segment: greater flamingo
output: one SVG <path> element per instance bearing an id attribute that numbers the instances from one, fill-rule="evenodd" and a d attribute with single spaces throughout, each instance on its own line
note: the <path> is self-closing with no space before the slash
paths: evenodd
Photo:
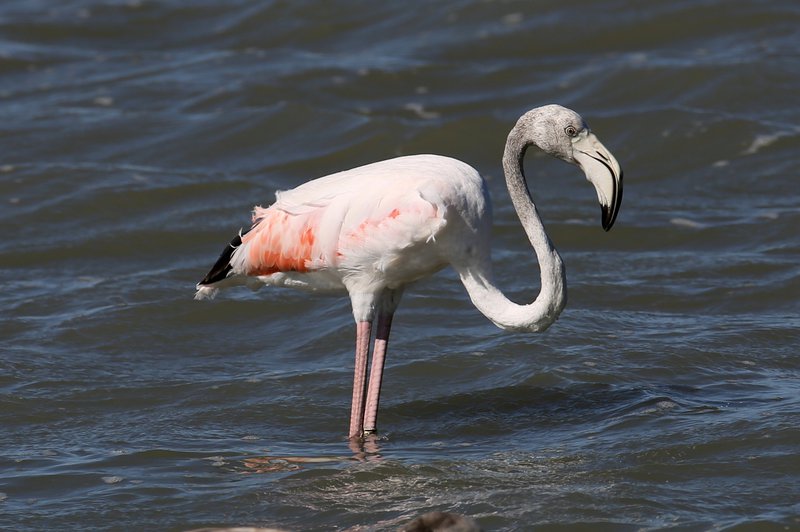
<path id="1" fill-rule="evenodd" d="M 557 105 L 548 105 L 525 112 L 508 135 L 502 162 L 511 200 L 539 261 L 541 288 L 534 302 L 523 306 L 508 300 L 493 282 L 490 239 L 492 221 L 489 193 L 485 182 L 476 170 L 461 161 L 437 155 L 413 155 L 382 161 L 312 180 L 294 189 L 276 193 L 276 202 L 267 208 L 255 207 L 251 228 L 235 236 L 197 288 L 196 300 L 214 296 L 218 288 L 233 284 L 289 286 L 314 290 L 337 290 L 349 293 L 356 325 L 355 367 L 349 435 L 352 440 L 375 432 L 382 376 L 392 318 L 405 286 L 450 265 L 457 271 L 475 307 L 497 326 L 506 330 L 538 332 L 547 329 L 557 318 L 566 304 L 566 279 L 562 260 L 546 233 L 523 175 L 523 157 L 530 144 L 553 156 L 578 166 L 595 187 L 602 212 L 602 227 L 608 232 L 618 215 L 622 196 L 622 172 L 618 163 L 576 112 Z M 369 379 L 367 371 L 373 322 L 377 321 Z"/>

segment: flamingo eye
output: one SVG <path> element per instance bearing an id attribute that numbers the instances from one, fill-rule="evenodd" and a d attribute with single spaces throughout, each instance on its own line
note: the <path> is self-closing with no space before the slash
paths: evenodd
<path id="1" fill-rule="evenodd" d="M 574 137 L 576 136 L 578 132 L 576 128 L 575 127 L 570 125 L 565 128 L 565 133 L 570 137 Z"/>

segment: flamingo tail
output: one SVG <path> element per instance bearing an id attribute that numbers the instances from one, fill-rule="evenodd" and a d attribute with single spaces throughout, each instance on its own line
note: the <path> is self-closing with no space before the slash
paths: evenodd
<path id="1" fill-rule="evenodd" d="M 232 269 L 231 262 L 232 256 L 236 250 L 242 243 L 242 236 L 247 233 L 250 229 L 246 231 L 240 231 L 223 250 L 218 259 L 203 279 L 196 285 L 197 291 L 194 299 L 200 299 L 213 298 L 218 290 L 213 285 L 228 278 Z"/>

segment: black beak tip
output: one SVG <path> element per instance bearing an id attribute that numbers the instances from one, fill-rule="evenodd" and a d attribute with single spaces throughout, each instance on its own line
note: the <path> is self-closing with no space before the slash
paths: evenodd
<path id="1" fill-rule="evenodd" d="M 607 233 L 613 226 L 619 213 L 622 197 L 622 173 L 616 183 L 617 187 L 615 193 L 614 200 L 611 206 L 601 205 L 602 217 L 602 227 Z"/>
<path id="2" fill-rule="evenodd" d="M 602 217 L 602 226 L 604 231 L 608 232 L 613 226 L 616 218 L 612 209 L 606 206 L 601 205 Z"/>

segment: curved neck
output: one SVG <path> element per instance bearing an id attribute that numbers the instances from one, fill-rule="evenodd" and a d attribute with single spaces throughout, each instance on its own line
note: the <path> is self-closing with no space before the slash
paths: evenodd
<path id="1" fill-rule="evenodd" d="M 526 149 L 531 143 L 525 139 L 522 126 L 519 122 L 510 133 L 507 141 L 503 158 L 503 166 L 509 193 L 516 212 L 538 259 L 541 275 L 541 289 L 534 302 L 526 305 L 519 305 L 507 299 L 493 283 L 490 259 L 483 264 L 474 265 L 459 272 L 463 283 L 476 307 L 488 318 L 498 326 L 504 329 L 528 331 L 543 331 L 556 321 L 566 303 L 566 278 L 562 260 L 546 233 L 540 217 L 533 202 L 524 177 L 523 160 Z"/>

